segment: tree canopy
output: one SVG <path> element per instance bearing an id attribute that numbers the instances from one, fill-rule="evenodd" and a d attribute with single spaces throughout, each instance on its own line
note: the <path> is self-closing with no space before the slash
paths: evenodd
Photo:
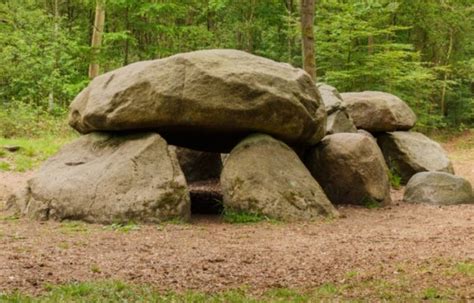
<path id="1" fill-rule="evenodd" d="M 105 24 L 101 49 L 97 52 L 90 46 L 93 33 L 96 4 L 95 0 L 1 0 L 0 8 L 0 101 L 3 108 L 20 103 L 52 110 L 51 103 L 57 108 L 66 108 L 72 99 L 88 82 L 88 69 L 92 60 L 98 62 L 102 73 L 136 61 L 161 58 L 181 52 L 213 48 L 235 48 L 301 67 L 303 63 L 301 44 L 300 1 L 290 0 L 106 0 L 105 5 Z M 474 122 L 474 4 L 469 0 L 319 0 L 315 5 L 314 43 L 318 81 L 323 81 L 335 86 L 341 91 L 382 90 L 398 95 L 409 103 L 418 114 L 420 127 L 472 127 Z"/>

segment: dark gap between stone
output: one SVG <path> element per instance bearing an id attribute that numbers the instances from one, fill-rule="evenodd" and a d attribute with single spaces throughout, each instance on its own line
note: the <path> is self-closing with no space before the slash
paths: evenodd
<path id="1" fill-rule="evenodd" d="M 221 215 L 223 211 L 222 197 L 222 193 L 220 187 L 219 180 L 210 180 L 206 181 L 193 182 L 189 184 L 189 188 L 191 201 L 191 211 L 192 215 Z"/>

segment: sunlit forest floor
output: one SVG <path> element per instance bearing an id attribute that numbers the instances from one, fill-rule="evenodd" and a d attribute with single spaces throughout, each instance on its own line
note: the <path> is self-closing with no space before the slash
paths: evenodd
<path id="1" fill-rule="evenodd" d="M 219 216 L 195 216 L 191 223 L 172 222 L 159 225 L 114 225 L 106 226 L 76 222 L 39 222 L 10 216 L 0 211 L 0 301 L 29 302 L 30 296 L 46 302 L 68 301 L 101 302 L 106 301 L 221 302 L 295 302 L 347 300 L 372 301 L 474 301 L 474 207 L 470 205 L 439 207 L 423 205 L 410 205 L 401 201 L 402 190 L 393 191 L 393 204 L 383 208 L 340 207 L 343 218 L 321 222 L 291 224 L 271 221 L 249 224 L 231 224 L 223 222 Z M 472 131 L 453 138 L 440 138 L 454 163 L 456 173 L 474 182 L 474 136 Z M 19 188 L 32 172 L 1 172 L 0 186 Z"/>

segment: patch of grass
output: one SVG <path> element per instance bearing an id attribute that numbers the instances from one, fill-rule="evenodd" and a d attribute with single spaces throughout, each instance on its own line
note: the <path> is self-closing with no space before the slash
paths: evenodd
<path id="1" fill-rule="evenodd" d="M 0 302 L 37 303 L 68 302 L 166 302 L 214 303 L 228 302 L 241 303 L 274 302 L 288 303 L 321 302 L 417 302 L 424 300 L 433 301 L 444 300 L 457 301 L 456 298 L 466 298 L 461 294 L 456 294 L 448 289 L 441 287 L 431 287 L 415 291 L 409 287 L 415 282 L 403 278 L 398 280 L 371 279 L 367 280 L 353 279 L 338 283 L 327 283 L 311 290 L 304 290 L 281 288 L 275 288 L 267 291 L 260 295 L 255 295 L 249 292 L 248 288 L 239 288 L 222 292 L 208 293 L 189 291 L 180 293 L 172 292 L 160 292 L 147 284 L 129 284 L 118 281 L 102 281 L 74 283 L 62 285 L 46 285 L 46 294 L 34 297 L 17 292 L 9 294 L 0 294 Z M 100 273 L 101 269 L 94 263 L 90 268 L 92 273 Z"/>
<path id="2" fill-rule="evenodd" d="M 438 289 L 433 287 L 432 287 L 425 289 L 423 292 L 423 299 L 426 300 L 432 300 L 441 298 L 441 297 L 440 293 Z"/>
<path id="3" fill-rule="evenodd" d="M 365 207 L 369 209 L 374 209 L 379 208 L 381 207 L 381 203 L 369 197 L 365 197 L 362 201 L 362 205 Z"/>
<path id="4" fill-rule="evenodd" d="M 299 302 L 303 303 L 308 302 L 308 294 L 303 293 L 296 290 L 288 289 L 284 288 L 281 288 L 277 289 L 271 290 L 265 293 L 264 296 L 268 301 L 273 302 Z"/>
<path id="5" fill-rule="evenodd" d="M 471 277 L 474 277 L 474 262 L 460 262 L 456 264 L 455 268 L 457 272 L 464 274 Z"/>
<path id="6" fill-rule="evenodd" d="M 391 186 L 395 189 L 400 189 L 401 185 L 401 181 L 402 179 L 400 175 L 397 170 L 392 167 L 389 171 L 388 173 L 389 179 Z"/>
<path id="7" fill-rule="evenodd" d="M 356 277 L 359 275 L 359 272 L 355 270 L 352 270 L 350 271 L 345 274 L 346 278 L 351 279 L 355 278 Z"/>
<path id="8" fill-rule="evenodd" d="M 104 226 L 104 229 L 109 230 L 117 231 L 120 232 L 127 233 L 131 231 L 135 231 L 140 230 L 140 226 L 133 222 L 128 222 L 126 223 L 114 223 L 110 225 L 106 226 Z"/>
<path id="9" fill-rule="evenodd" d="M 91 272 L 96 273 L 101 273 L 102 271 L 98 265 L 96 264 L 92 264 L 90 268 Z"/>
<path id="10" fill-rule="evenodd" d="M 66 250 L 70 248 L 70 247 L 69 243 L 62 241 L 64 242 L 60 242 L 58 245 L 58 248 L 62 248 L 60 249 Z"/>
<path id="11" fill-rule="evenodd" d="M 0 171 L 9 171 L 11 169 L 10 164 L 4 161 L 0 161 Z"/>
<path id="12" fill-rule="evenodd" d="M 38 138 L 55 134 L 62 136 L 67 132 L 71 131 L 67 123 L 67 108 L 58 108 L 52 113 L 46 111 L 40 107 L 33 105 L 20 102 L 10 102 L 8 105 L 0 104 L 0 137 L 8 138 L 19 137 Z"/>
<path id="13" fill-rule="evenodd" d="M 0 159 L 0 170 L 22 172 L 36 168 L 45 160 L 54 154 L 66 143 L 73 139 L 75 137 L 71 135 L 65 137 L 49 136 L 38 138 L 11 138 L 9 139 L 0 137 L 0 149 L 4 146 L 13 145 L 21 147 L 17 152 L 6 152 Z"/>
<path id="14" fill-rule="evenodd" d="M 15 221 L 19 220 L 19 216 L 15 215 L 11 215 L 2 217 L 1 216 L 1 220 L 4 221 Z"/>
<path id="15" fill-rule="evenodd" d="M 63 221 L 60 226 L 61 231 L 63 234 L 74 233 L 85 233 L 89 232 L 88 226 L 84 223 L 79 221 Z"/>
<path id="16" fill-rule="evenodd" d="M 181 218 L 177 217 L 177 218 L 170 219 L 163 222 L 162 224 L 163 224 L 167 225 L 165 224 L 180 225 L 184 225 L 189 223 L 187 222 Z"/>
<path id="17" fill-rule="evenodd" d="M 274 221 L 276 220 L 270 218 L 267 216 L 259 214 L 240 211 L 233 210 L 228 208 L 224 208 L 223 215 L 224 221 L 228 223 L 236 224 L 251 223 L 256 223 L 266 221 Z"/>
<path id="18" fill-rule="evenodd" d="M 331 297 L 338 294 L 340 291 L 340 290 L 335 284 L 331 283 L 326 283 L 322 285 L 316 290 L 316 292 L 318 296 L 327 297 Z"/>

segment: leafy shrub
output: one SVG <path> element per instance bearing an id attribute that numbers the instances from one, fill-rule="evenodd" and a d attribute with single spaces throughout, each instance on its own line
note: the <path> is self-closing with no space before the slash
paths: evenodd
<path id="1" fill-rule="evenodd" d="M 36 138 L 50 135 L 63 137 L 74 133 L 70 127 L 68 127 L 66 120 L 66 110 L 57 108 L 54 113 L 50 113 L 39 107 L 20 102 L 13 102 L 6 106 L 0 106 L 0 137 L 7 138 L 17 137 L 28 138 Z"/>

